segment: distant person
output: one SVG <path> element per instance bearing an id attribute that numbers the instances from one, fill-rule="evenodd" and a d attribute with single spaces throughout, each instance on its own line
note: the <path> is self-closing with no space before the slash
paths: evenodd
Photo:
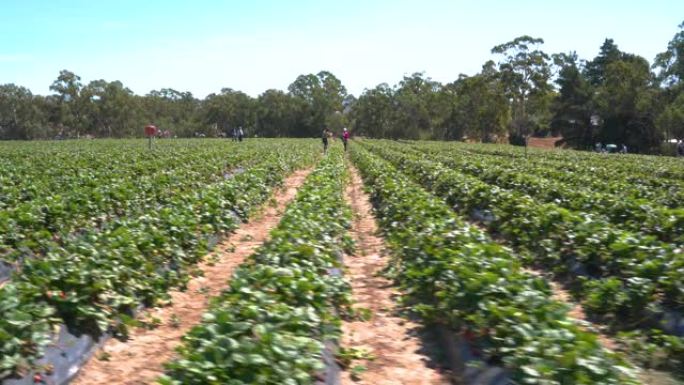
<path id="1" fill-rule="evenodd" d="M 343 128 L 342 141 L 343 141 L 344 149 L 345 153 L 347 150 L 348 142 L 350 135 L 348 130 L 346 129 L 348 128 Z"/>
<path id="2" fill-rule="evenodd" d="M 677 156 L 680 157 L 684 157 L 684 141 L 681 140 L 681 138 L 678 142 L 677 147 Z"/>
<path id="3" fill-rule="evenodd" d="M 623 143 L 621 146 L 621 150 L 619 151 L 623 154 L 627 154 L 628 153 L 628 149 L 626 145 Z"/>
<path id="4" fill-rule="evenodd" d="M 238 134 L 237 127 L 234 127 L 231 132 L 232 141 L 236 142 L 237 140 Z"/>
<path id="5" fill-rule="evenodd" d="M 244 132 L 241 126 L 240 128 L 239 126 L 238 131 L 238 141 L 241 143 L 244 137 Z"/>
<path id="6" fill-rule="evenodd" d="M 603 146 L 601 142 L 597 142 L 595 145 L 595 152 L 600 153 L 602 152 Z"/>
<path id="7" fill-rule="evenodd" d="M 323 151 L 325 155 L 327 153 L 328 145 L 328 140 L 329 134 L 327 129 L 323 129 L 322 135 Z"/>

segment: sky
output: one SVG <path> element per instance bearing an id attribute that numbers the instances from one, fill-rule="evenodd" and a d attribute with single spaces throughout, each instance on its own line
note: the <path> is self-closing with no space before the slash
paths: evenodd
<path id="1" fill-rule="evenodd" d="M 222 1 L 202 0 L 0 0 L 0 84 L 13 83 L 27 87 L 35 94 L 50 94 L 49 87 L 63 68 L 78 74 L 84 83 L 94 80 L 120 81 L 137 94 L 145 94 L 154 89 L 169 88 L 190 92 L 201 98 L 225 88 L 240 90 L 254 97 L 271 88 L 285 90 L 299 75 L 328 70 L 339 78 L 351 93 L 357 95 L 381 83 L 396 84 L 406 75 L 418 72 L 444 83 L 453 81 L 461 74 L 475 75 L 487 60 L 497 58 L 489 52 L 492 47 L 524 34 L 544 38 L 543 49 L 548 53 L 576 51 L 581 59 L 593 59 L 605 38 L 613 38 L 621 50 L 641 55 L 650 61 L 665 49 L 684 19 L 684 0 L 604 0 L 545 1 L 537 0 L 494 1 L 430 0 L 415 1 L 393 0 L 281 0 Z"/>

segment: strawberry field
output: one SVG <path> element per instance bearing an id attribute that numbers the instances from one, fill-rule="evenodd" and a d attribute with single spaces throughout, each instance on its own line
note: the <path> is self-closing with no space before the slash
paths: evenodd
<path id="1" fill-rule="evenodd" d="M 617 364 L 614 357 L 602 356 L 596 338 L 588 330 L 610 335 L 616 350 L 621 350 L 632 364 L 680 371 L 684 364 L 684 254 L 682 250 L 684 215 L 681 204 L 682 162 L 635 156 L 613 156 L 560 152 L 533 151 L 526 157 L 522 150 L 504 146 L 412 142 L 366 141 L 355 154 L 365 166 L 372 185 L 386 186 L 377 190 L 380 221 L 388 209 L 388 235 L 397 234 L 402 262 L 396 274 L 415 288 L 419 310 L 428 319 L 462 330 L 487 360 L 515 366 L 523 383 L 540 383 L 552 377 L 555 383 L 612 383 L 610 368 L 626 368 L 629 364 Z M 553 300 L 553 289 L 538 279 L 565 287 L 571 294 L 571 301 L 582 306 L 588 326 L 568 332 L 567 315 L 563 316 L 565 304 Z M 569 368 L 567 357 L 579 357 L 590 366 Z M 466 249 L 457 253 L 450 265 L 448 256 L 460 248 Z M 456 224 L 464 220 L 476 228 Z M 421 214 L 426 217 L 413 224 Z M 623 377 L 614 383 L 626 383 Z"/>
<path id="2" fill-rule="evenodd" d="M 192 272 L 194 264 L 206 254 L 216 236 L 236 228 L 251 212 L 268 198 L 272 188 L 280 183 L 285 174 L 313 163 L 316 153 L 310 142 L 281 140 L 250 143 L 240 147 L 216 141 L 172 141 L 159 143 L 153 151 L 147 151 L 141 141 L 49 144 L 33 143 L 19 146 L 3 145 L 3 209 L 0 220 L 1 248 L 4 268 L 14 271 L 0 287 L 0 375 L 26 372 L 44 353 L 61 324 L 69 328 L 76 334 L 126 334 L 127 324 L 141 306 L 151 306 L 164 301 L 169 288 L 182 286 Z"/>
<path id="3" fill-rule="evenodd" d="M 382 331 L 371 312 L 356 305 L 345 263 L 351 258 L 367 258 L 352 221 L 361 214 L 350 207 L 347 187 L 358 173 L 372 205 L 387 259 L 383 274 L 390 279 L 403 317 L 417 320 L 428 332 L 438 330 L 466 354 L 443 354 L 439 364 L 454 382 L 505 384 L 648 384 L 644 373 L 656 370 L 675 383 L 684 371 L 684 165 L 680 159 L 524 149 L 507 146 L 446 142 L 353 140 L 347 153 L 336 140 L 325 155 L 318 141 L 307 139 L 251 139 L 241 143 L 215 139 L 158 140 L 150 151 L 140 140 L 118 140 L 0 143 L 0 384 L 66 384 L 93 369 L 84 363 L 102 358 L 112 342 L 134 339 L 132 331 L 152 325 L 141 320 L 149 310 L 174 306 L 173 298 L 203 276 L 204 262 L 229 257 L 239 242 L 249 243 L 251 236 L 230 237 L 247 223 L 259 223 L 264 210 L 280 197 L 284 203 L 265 241 L 254 244 L 248 256 L 221 278 L 223 290 L 194 311 L 202 315 L 172 347 L 159 346 L 159 355 L 173 351 L 153 379 L 163 384 L 338 384 L 341 372 L 350 371 L 359 383 L 392 365 L 403 367 L 400 359 L 385 361 L 367 347 L 342 344 L 346 322 L 365 321 L 371 334 Z M 287 202 L 280 188 L 295 171 L 307 174 Z M 73 361 L 67 340 L 90 345 Z M 131 379 L 115 377 L 101 383 L 125 383 Z M 126 366 L 125 359 L 116 356 L 111 363 Z"/>

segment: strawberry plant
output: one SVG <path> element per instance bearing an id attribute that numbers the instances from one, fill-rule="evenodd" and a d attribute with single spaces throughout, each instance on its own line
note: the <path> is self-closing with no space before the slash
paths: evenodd
<path id="1" fill-rule="evenodd" d="M 669 310 L 681 311 L 684 307 L 684 292 L 681 287 L 684 280 L 684 255 L 678 246 L 659 241 L 654 237 L 630 232 L 616 228 L 609 223 L 589 213 L 571 211 L 550 203 L 540 204 L 527 195 L 493 186 L 478 179 L 411 152 L 403 153 L 367 143 L 375 153 L 382 155 L 423 185 L 445 199 L 450 206 L 460 213 L 468 216 L 479 210 L 485 212 L 491 217 L 481 223 L 517 250 L 528 264 L 551 271 L 572 284 L 576 298 L 582 302 L 586 311 L 617 330 L 650 329 L 655 328 L 667 330 L 660 320 Z M 672 350 L 672 367 L 676 368 L 682 354 Z M 683 339 L 672 330 L 673 338 Z"/>
<path id="2" fill-rule="evenodd" d="M 341 267 L 340 255 L 346 250 L 350 252 L 350 239 L 346 234 L 352 217 L 349 208 L 341 203 L 346 174 L 342 155 L 338 148 L 332 148 L 299 190 L 295 201 L 289 205 L 280 223 L 271 233 L 271 239 L 256 251 L 231 277 L 228 290 L 213 300 L 213 306 L 203 317 L 202 323 L 187 334 L 179 351 L 179 358 L 167 364 L 167 374 L 160 380 L 160 384 L 313 384 L 319 372 L 324 370 L 322 354 L 325 341 L 339 337 L 340 315 L 347 314 L 350 301 L 350 288 L 343 278 L 330 273 Z"/>
<path id="3" fill-rule="evenodd" d="M 264 149 L 253 153 L 261 158 L 250 161 L 251 168 L 228 178 L 220 177 L 214 183 L 200 184 L 186 190 L 170 191 L 162 201 L 135 215 L 110 218 L 96 227 L 82 229 L 78 232 L 64 235 L 63 239 L 39 256 L 23 259 L 20 274 L 15 274 L 9 282 L 0 288 L 0 305 L 3 315 L 0 326 L 0 377 L 26 371 L 52 340 L 54 326 L 62 322 L 75 332 L 96 335 L 106 332 L 126 333 L 126 322 L 140 305 L 153 305 L 168 298 L 167 292 L 170 288 L 184 286 L 194 265 L 205 255 L 210 247 L 209 238 L 233 229 L 250 216 L 254 209 L 267 200 L 273 188 L 282 182 L 284 176 L 293 170 L 311 163 L 316 156 L 311 145 L 286 141 L 278 143 L 263 143 Z M 273 151 L 276 144 L 282 152 Z M 193 167 L 203 167 L 200 163 Z"/>
<path id="4" fill-rule="evenodd" d="M 404 289 L 416 312 L 429 322 L 445 325 L 462 335 L 486 362 L 505 365 L 515 383 L 538 384 L 623 384 L 636 383 L 628 364 L 618 355 L 603 348 L 595 335 L 585 331 L 569 319 L 567 306 L 552 299 L 550 290 L 546 282 L 525 272 L 518 258 L 509 250 L 498 245 L 479 229 L 467 224 L 453 213 L 449 207 L 409 180 L 388 163 L 355 146 L 352 155 L 370 189 L 377 215 L 395 256 L 392 274 Z"/>

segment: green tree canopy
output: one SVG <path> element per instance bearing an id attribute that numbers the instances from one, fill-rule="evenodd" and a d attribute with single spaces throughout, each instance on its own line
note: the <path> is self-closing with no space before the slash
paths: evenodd
<path id="1" fill-rule="evenodd" d="M 551 125 L 553 130 L 562 135 L 566 143 L 581 148 L 588 148 L 594 143 L 596 134 L 592 118 L 595 112 L 594 99 L 595 90 L 584 73 L 575 52 L 570 53 L 554 55 L 554 60 L 559 69 L 556 81 L 559 87 L 559 95 L 552 106 L 553 114 Z"/>
<path id="2" fill-rule="evenodd" d="M 684 22 L 679 25 L 679 30 L 668 44 L 667 50 L 657 55 L 654 62 L 653 67 L 659 69 L 658 80 L 667 85 L 679 85 L 684 78 Z"/>
<path id="3" fill-rule="evenodd" d="M 490 52 L 501 56 L 498 66 L 501 81 L 504 87 L 505 93 L 511 103 L 512 120 L 511 125 L 511 134 L 517 137 L 525 136 L 540 131 L 548 130 L 550 121 L 549 108 L 553 97 L 552 88 L 549 82 L 551 76 L 550 57 L 539 47 L 544 43 L 543 39 L 525 35 L 516 38 L 511 41 L 494 47 Z"/>
<path id="4" fill-rule="evenodd" d="M 337 111 L 343 112 L 343 101 L 347 94 L 346 88 L 342 85 L 341 81 L 331 73 L 326 71 L 322 71 L 317 74 L 300 75 L 288 88 L 290 94 L 303 102 L 302 106 L 300 122 L 303 136 L 318 136 L 323 129 L 330 123 Z"/>

